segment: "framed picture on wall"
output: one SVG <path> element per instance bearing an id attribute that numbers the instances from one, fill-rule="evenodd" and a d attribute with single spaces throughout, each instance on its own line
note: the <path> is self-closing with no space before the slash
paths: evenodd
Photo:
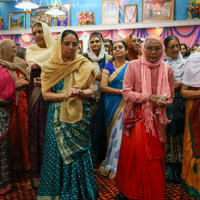
<path id="1" fill-rule="evenodd" d="M 61 11 L 65 12 L 65 15 L 60 15 L 57 20 L 57 26 L 70 26 L 70 4 L 62 4 L 59 8 L 59 10 L 63 10 Z"/>
<path id="2" fill-rule="evenodd" d="M 143 22 L 158 21 L 166 21 L 173 20 L 174 18 L 174 0 L 143 0 L 143 5 L 142 20 Z"/>
<path id="3" fill-rule="evenodd" d="M 118 24 L 119 22 L 119 4 L 117 0 L 104 0 L 106 1 L 102 1 L 102 24 Z"/>
<path id="4" fill-rule="evenodd" d="M 137 22 L 137 6 L 136 4 L 134 5 L 125 5 L 124 8 L 124 23 L 132 23 Z"/>
<path id="5" fill-rule="evenodd" d="M 19 12 L 17 13 L 9 13 L 9 27 L 8 25 L 9 30 L 16 29 L 25 29 L 25 13 L 23 12 Z"/>
<path id="6" fill-rule="evenodd" d="M 50 9 L 47 7 L 40 7 L 36 9 L 32 9 L 31 11 L 30 18 L 29 27 L 31 28 L 33 24 L 37 21 L 42 22 L 44 22 L 48 24 L 48 26 L 51 26 L 51 15 L 47 15 L 44 13 Z"/>

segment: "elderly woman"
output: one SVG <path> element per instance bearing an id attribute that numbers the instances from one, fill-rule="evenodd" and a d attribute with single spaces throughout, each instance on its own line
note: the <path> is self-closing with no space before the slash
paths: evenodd
<path id="1" fill-rule="evenodd" d="M 105 93 L 101 92 L 101 87 L 102 73 L 103 69 L 105 66 L 105 64 L 112 60 L 112 56 L 106 54 L 104 45 L 103 40 L 103 38 L 100 33 L 96 32 L 95 32 L 91 34 L 89 41 L 89 50 L 85 56 L 86 57 L 90 60 L 91 60 L 94 66 L 96 74 L 95 81 L 93 86 L 94 92 L 92 96 L 92 98 L 90 98 L 91 110 L 90 115 L 92 116 L 90 129 L 93 159 L 94 163 L 97 163 L 102 162 L 105 157 L 106 151 L 106 139 L 105 118 L 104 116 L 105 112 L 105 108 L 104 101 Z"/>
<path id="2" fill-rule="evenodd" d="M 163 61 L 165 49 L 162 39 L 158 36 L 150 36 L 145 39 L 142 48 L 142 55 L 141 59 L 135 60 L 130 62 L 126 70 L 123 83 L 123 96 L 126 101 L 122 120 L 123 124 L 123 133 L 116 177 L 116 185 L 121 192 L 117 195 L 119 199 L 125 199 L 124 195 L 129 199 L 158 200 L 165 199 L 165 146 L 165 131 L 166 125 L 169 121 L 166 116 L 166 107 L 172 104 L 174 96 L 174 76 L 172 68 Z"/>
<path id="3" fill-rule="evenodd" d="M 175 84 L 174 86 L 175 90 L 175 98 L 173 104 L 167 108 L 167 115 L 171 122 L 167 125 L 166 132 L 167 137 L 166 148 L 166 180 L 169 182 L 180 183 L 181 179 L 182 158 L 183 146 L 184 123 L 185 117 L 185 106 L 186 102 L 181 96 L 181 81 L 183 76 L 184 70 L 184 65 L 186 61 L 183 57 L 180 52 L 180 44 L 178 39 L 174 36 L 170 36 L 165 38 L 164 42 L 165 48 L 165 55 L 163 60 L 169 65 L 171 66 L 174 72 Z"/>
<path id="4" fill-rule="evenodd" d="M 140 40 L 136 35 L 132 34 L 130 35 L 128 35 L 124 40 L 124 41 L 128 46 L 128 56 L 130 61 L 133 60 L 140 58 Z"/>
<path id="5" fill-rule="evenodd" d="M 23 171 L 30 170 L 30 164 L 28 152 L 28 129 L 27 106 L 27 87 L 29 84 L 28 79 L 29 81 L 29 74 L 27 70 L 27 66 L 25 61 L 21 58 L 15 57 L 16 52 L 16 48 L 15 44 L 13 40 L 6 39 L 1 41 L 0 47 L 1 49 L 0 58 L 5 62 L 4 67 L 8 69 L 15 83 L 16 91 L 16 100 L 15 104 L 9 107 L 10 120 L 9 123 L 9 129 L 12 146 L 12 153 L 14 158 L 13 163 L 13 170 Z"/>
<path id="6" fill-rule="evenodd" d="M 0 61 L 0 195 L 4 195 L 10 191 L 12 187 L 12 175 L 11 171 L 12 167 L 11 164 L 12 159 L 11 161 L 12 154 L 10 137 L 9 130 L 9 116 L 8 112 L 7 105 L 13 103 L 11 104 L 15 105 L 16 92 L 15 87 L 15 83 L 11 75 L 7 69 L 5 68 L 8 67 L 13 67 L 14 69 L 14 65 L 11 63 L 11 59 L 9 59 L 9 55 L 12 55 L 14 51 L 12 47 L 14 45 L 10 46 L 7 46 L 6 51 L 7 58 L 3 57 L 5 56 L 5 50 L 4 52 L 5 45 L 2 49 L 2 41 L 0 44 L 0 50 L 1 54 Z"/>
<path id="7" fill-rule="evenodd" d="M 105 121 L 107 133 L 108 143 L 108 148 L 106 156 L 104 160 L 99 169 L 99 171 L 102 175 L 111 178 L 109 179 L 114 179 L 116 175 L 118 159 L 120 149 L 122 133 L 122 122 L 121 120 L 125 102 L 122 96 L 123 79 L 124 77 L 125 71 L 128 65 L 128 61 L 126 59 L 128 48 L 127 44 L 123 41 L 114 42 L 112 47 L 113 51 L 114 61 L 106 64 L 103 71 L 102 81 L 101 85 L 102 91 L 106 93 L 104 101 L 105 105 Z"/>
<path id="8" fill-rule="evenodd" d="M 41 71 L 41 67 L 44 62 L 49 60 L 55 41 L 51 34 L 50 30 L 47 24 L 42 22 L 36 22 L 32 28 L 32 32 L 33 38 L 36 44 L 29 46 L 26 51 L 26 60 L 28 64 L 31 68 L 30 77 L 30 83 L 28 101 L 29 99 L 28 110 L 28 141 L 29 153 L 31 165 L 31 181 L 33 187 L 38 188 L 43 158 L 43 148 L 46 119 L 47 112 L 46 109 L 46 104 L 42 96 L 41 91 L 41 81 L 40 77 Z"/>
<path id="9" fill-rule="evenodd" d="M 42 70 L 42 91 L 44 99 L 48 101 L 48 113 L 46 130 L 45 134 L 44 151 L 44 159 L 42 168 L 40 184 L 37 195 L 37 199 L 89 199 L 93 200 L 98 198 L 98 190 L 93 170 L 92 162 L 89 147 L 90 142 L 89 123 L 90 118 L 88 114 L 89 110 L 89 104 L 88 99 L 92 96 L 93 90 L 94 68 L 91 62 L 81 55 L 77 54 L 78 38 L 77 34 L 71 30 L 66 30 L 60 34 L 51 55 L 50 61 L 44 64 Z"/>
<path id="10" fill-rule="evenodd" d="M 184 76 L 183 76 L 181 92 L 183 98 L 187 99 L 186 107 L 185 122 L 184 138 L 183 151 L 182 174 L 181 187 L 187 194 L 182 193 L 184 197 L 187 196 L 187 199 L 199 199 L 200 197 L 200 147 L 200 133 L 199 135 L 200 130 L 199 111 L 200 89 L 200 53 L 196 52 L 189 57 L 185 65 L 184 70 Z"/>

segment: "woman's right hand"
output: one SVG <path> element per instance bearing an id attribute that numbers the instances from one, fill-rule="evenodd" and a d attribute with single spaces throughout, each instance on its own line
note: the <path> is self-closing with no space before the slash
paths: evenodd
<path id="1" fill-rule="evenodd" d="M 156 106 L 162 107 L 166 107 L 168 104 L 168 98 L 164 96 L 160 95 L 150 95 L 149 97 L 149 101 L 153 102 L 154 103 L 158 105 Z"/>
<path id="2" fill-rule="evenodd" d="M 34 79 L 34 86 L 37 87 L 41 87 L 41 78 L 39 77 L 35 78 Z"/>
<path id="3" fill-rule="evenodd" d="M 103 69 L 101 69 L 101 71 L 97 74 L 95 79 L 97 80 L 101 80 L 102 79 L 102 75 Z"/>
<path id="4" fill-rule="evenodd" d="M 18 79 L 15 81 L 15 88 L 20 88 L 28 85 L 30 83 L 25 79 L 27 78 L 23 77 Z"/>

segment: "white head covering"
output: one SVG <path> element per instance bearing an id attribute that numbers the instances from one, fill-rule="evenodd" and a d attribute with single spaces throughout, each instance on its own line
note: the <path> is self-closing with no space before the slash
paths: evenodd
<path id="1" fill-rule="evenodd" d="M 179 81 L 183 76 L 184 72 L 184 65 L 186 61 L 187 60 L 183 58 L 179 50 L 179 54 L 177 58 L 172 58 L 168 56 L 167 57 L 166 53 L 163 59 L 166 63 L 172 67 L 174 72 L 175 81 Z"/>
<path id="2" fill-rule="evenodd" d="M 36 64 L 40 66 L 41 67 L 44 62 L 49 60 L 50 58 L 51 52 L 55 44 L 55 40 L 51 34 L 49 27 L 46 23 L 40 22 L 42 26 L 44 37 L 44 38 L 47 48 L 41 48 L 41 47 L 37 45 L 37 43 L 27 47 L 26 54 L 26 60 L 28 64 L 29 68 L 30 67 L 34 64 Z"/>
<path id="3" fill-rule="evenodd" d="M 105 49 L 104 44 L 102 38 L 97 34 L 95 34 L 91 36 L 90 39 L 93 37 L 99 37 L 101 41 L 101 49 L 99 53 L 98 58 L 91 48 L 90 43 L 89 41 L 89 47 L 88 45 L 89 50 L 88 52 L 88 56 L 92 61 L 94 65 L 95 72 L 97 75 L 100 71 L 99 63 L 98 62 L 102 60 L 104 58 L 105 54 Z M 93 92 L 94 90 L 92 98 L 97 99 L 99 99 L 101 94 L 101 89 L 100 91 L 101 85 L 101 81 L 99 80 L 95 80 L 93 86 Z"/>
<path id="4" fill-rule="evenodd" d="M 187 60 L 184 67 L 184 74 L 182 82 L 185 85 L 193 87 L 200 87 L 200 52 L 196 52 L 192 54 L 191 54 Z"/>

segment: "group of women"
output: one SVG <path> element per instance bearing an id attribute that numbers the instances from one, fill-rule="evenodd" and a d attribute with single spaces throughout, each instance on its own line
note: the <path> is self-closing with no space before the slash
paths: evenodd
<path id="1" fill-rule="evenodd" d="M 186 60 L 180 52 L 181 45 L 176 37 L 172 36 L 167 37 L 164 41 L 158 36 L 151 36 L 146 38 L 141 49 L 139 39 L 134 35 L 130 35 L 123 41 L 117 41 L 112 44 L 112 56 L 106 53 L 102 35 L 97 32 L 92 33 L 89 39 L 88 51 L 82 55 L 77 54 L 79 37 L 73 30 L 65 30 L 58 37 L 56 41 L 52 36 L 48 26 L 41 22 L 36 22 L 32 28 L 32 33 L 35 43 L 26 49 L 26 62 L 15 56 L 16 48 L 13 40 L 4 40 L 0 42 L 0 102 L 0 154 L 0 195 L 4 195 L 12 189 L 12 176 L 11 169 L 23 171 L 31 170 L 31 186 L 37 189 L 37 199 L 98 199 L 98 189 L 93 168 L 96 164 L 100 164 L 99 170 L 100 174 L 116 181 L 116 185 L 120 191 L 118 199 L 149 199 L 155 200 L 165 199 L 165 181 L 181 183 L 183 190 L 187 192 L 189 198 L 200 199 L 199 154 L 199 131 L 198 111 L 199 87 L 198 70 L 199 53 L 195 53 Z M 165 144 L 166 146 L 166 171 L 165 168 Z M 11 151 L 14 162 L 12 166 Z"/>

